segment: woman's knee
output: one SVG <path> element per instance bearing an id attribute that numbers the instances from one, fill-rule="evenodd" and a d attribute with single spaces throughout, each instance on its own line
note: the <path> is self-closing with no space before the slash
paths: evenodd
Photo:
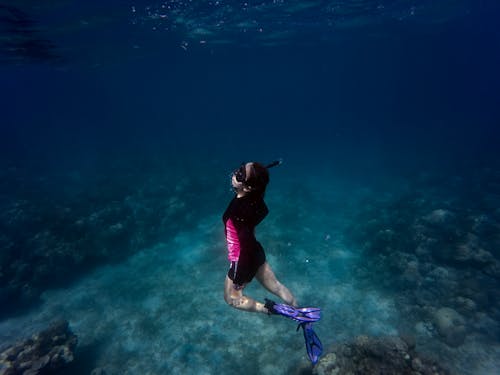
<path id="1" fill-rule="evenodd" d="M 226 303 L 230 306 L 234 306 L 234 298 L 233 298 L 229 295 L 226 293 L 224 293 L 224 299 Z"/>
<path id="2" fill-rule="evenodd" d="M 224 299 L 227 304 L 231 306 L 233 305 L 233 300 L 235 299 L 231 296 L 231 292 L 230 289 L 227 284 L 224 291 Z"/>
<path id="3" fill-rule="evenodd" d="M 233 294 L 232 286 L 227 284 L 226 285 L 224 292 L 224 299 L 227 304 L 232 307 L 236 307 L 240 305 L 243 297 L 240 293 L 236 293 L 237 295 Z"/>

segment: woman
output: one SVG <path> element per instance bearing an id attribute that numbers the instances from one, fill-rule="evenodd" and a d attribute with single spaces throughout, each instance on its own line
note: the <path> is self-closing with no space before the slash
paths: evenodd
<path id="1" fill-rule="evenodd" d="M 279 297 L 288 305 L 297 306 L 297 301 L 290 291 L 276 279 L 274 272 L 266 261 L 266 257 L 262 247 L 255 237 L 254 229 L 267 215 L 268 209 L 264 201 L 264 195 L 269 179 L 269 168 L 281 163 L 277 161 L 267 166 L 254 162 L 244 163 L 232 173 L 231 182 L 236 194 L 228 206 L 223 216 L 228 252 L 228 258 L 231 264 L 225 280 L 224 297 L 226 302 L 231 306 L 240 310 L 270 314 L 274 312 L 272 306 L 257 301 L 243 294 L 245 286 L 251 282 L 254 277 L 269 291 Z"/>

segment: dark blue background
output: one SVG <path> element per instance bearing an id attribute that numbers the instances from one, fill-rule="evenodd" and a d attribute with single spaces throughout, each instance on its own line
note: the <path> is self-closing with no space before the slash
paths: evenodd
<path id="1" fill-rule="evenodd" d="M 93 157 L 123 157 L 153 153 L 171 158 L 201 160 L 207 157 L 221 158 L 231 165 L 243 158 L 264 158 L 282 156 L 293 162 L 310 166 L 319 160 L 354 174 L 395 172 L 399 173 L 434 167 L 464 167 L 469 163 L 496 163 L 499 119 L 498 90 L 500 79 L 500 35 L 496 25 L 498 6 L 489 2 L 480 2 L 466 15 L 437 26 L 389 23 L 366 29 L 351 29 L 326 42 L 293 43 L 272 48 L 255 46 L 194 46 L 185 51 L 179 47 L 178 35 L 161 34 L 118 22 L 119 28 L 100 28 L 59 38 L 61 61 L 54 63 L 18 62 L 5 64 L 0 68 L 2 115 L 2 154 L 11 162 L 75 163 Z M 142 45 L 138 51 L 129 48 L 134 42 Z"/>

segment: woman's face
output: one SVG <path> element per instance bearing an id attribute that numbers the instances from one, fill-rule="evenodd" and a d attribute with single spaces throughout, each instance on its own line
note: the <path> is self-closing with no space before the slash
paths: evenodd
<path id="1" fill-rule="evenodd" d="M 244 191 L 245 186 L 244 183 L 245 179 L 246 181 L 246 176 L 248 176 L 251 172 L 251 167 L 252 163 L 246 163 L 239 168 L 235 170 L 232 174 L 231 181 L 233 188 L 238 191 Z"/>

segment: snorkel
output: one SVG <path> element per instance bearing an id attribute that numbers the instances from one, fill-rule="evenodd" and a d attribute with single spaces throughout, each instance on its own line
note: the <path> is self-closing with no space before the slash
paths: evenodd
<path id="1" fill-rule="evenodd" d="M 266 165 L 265 166 L 266 169 L 269 169 L 273 167 L 281 165 L 283 163 L 283 159 L 281 158 L 279 159 L 278 159 Z"/>

